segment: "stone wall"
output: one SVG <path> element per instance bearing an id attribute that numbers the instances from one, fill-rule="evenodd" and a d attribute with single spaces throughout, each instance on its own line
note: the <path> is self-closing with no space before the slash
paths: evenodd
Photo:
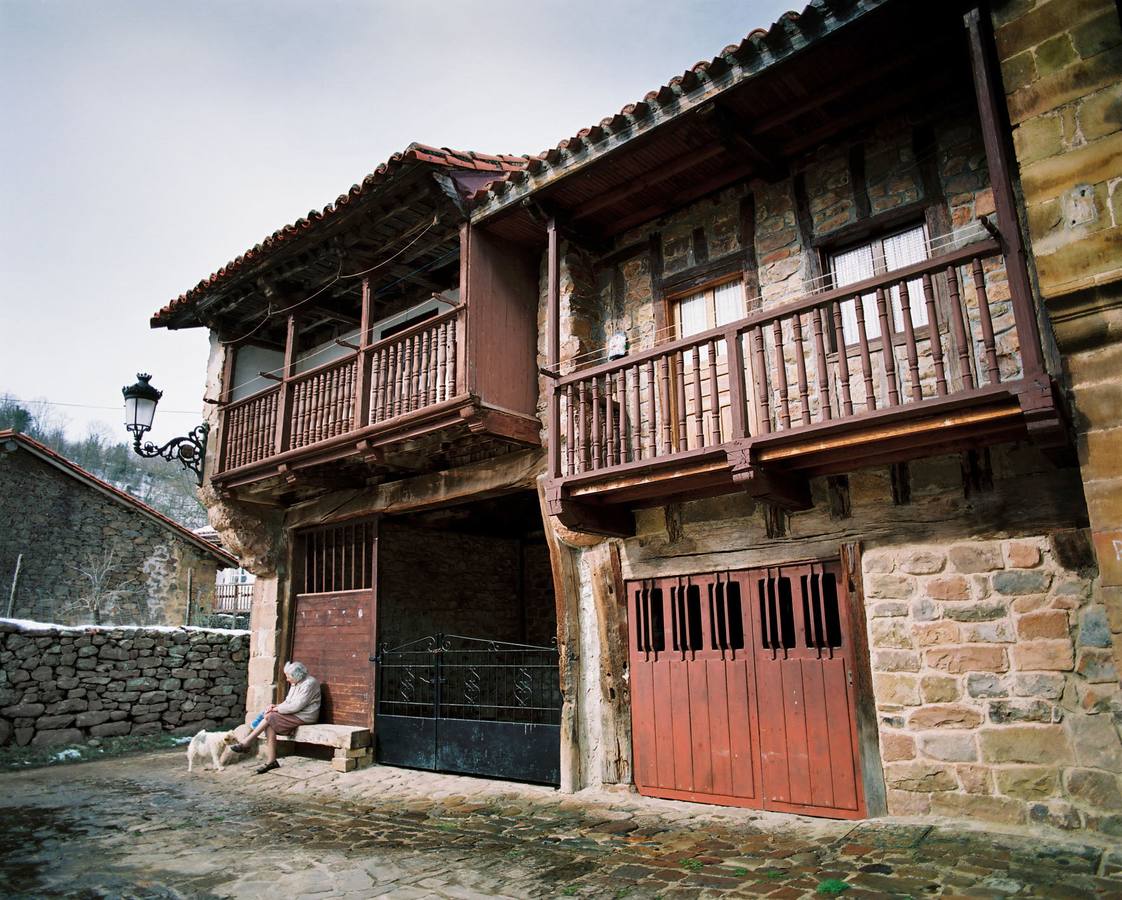
<path id="1" fill-rule="evenodd" d="M 1114 639 L 1117 666 L 1122 667 L 1122 550 L 1122 490 L 1122 288 L 1122 26 L 1117 5 L 1109 0 L 1026 0 L 996 5 L 993 18 L 1024 206 L 1024 217 L 1038 287 L 1064 358 L 1064 372 L 1070 389 L 1089 514 L 1102 572 L 1101 589 Z"/>
<path id="2" fill-rule="evenodd" d="M 245 702 L 249 635 L 241 632 L 196 629 L 138 628 L 70 628 L 0 619 L 0 745 L 32 746 L 79 743 L 95 738 L 168 732 L 178 734 L 233 727 L 241 723 Z"/>
<path id="3" fill-rule="evenodd" d="M 0 581 L 7 589 L 19 554 L 23 554 L 12 615 L 21 618 L 65 624 L 96 622 L 103 624 L 179 625 L 186 621 L 189 578 L 195 600 L 210 606 L 218 563 L 215 559 L 148 516 L 80 482 L 24 450 L 0 453 Z M 98 619 L 91 608 L 96 602 L 99 608 Z M 9 593 L 4 591 L 5 612 Z"/>
<path id="4" fill-rule="evenodd" d="M 922 543 L 873 549 L 864 556 L 864 588 L 889 811 L 898 814 L 935 813 L 1009 823 L 1037 823 L 1066 829 L 1087 828 L 1122 836 L 1122 748 L 1118 733 L 1122 705 L 1105 608 L 1092 591 L 1095 572 L 1084 534 L 1064 533 L 1013 539 Z"/>

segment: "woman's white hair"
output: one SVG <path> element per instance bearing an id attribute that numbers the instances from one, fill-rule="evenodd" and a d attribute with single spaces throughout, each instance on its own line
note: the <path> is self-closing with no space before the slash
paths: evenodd
<path id="1" fill-rule="evenodd" d="M 292 678 L 294 682 L 301 682 L 307 677 L 308 671 L 306 667 L 302 662 L 290 661 L 284 665 L 284 673 Z"/>

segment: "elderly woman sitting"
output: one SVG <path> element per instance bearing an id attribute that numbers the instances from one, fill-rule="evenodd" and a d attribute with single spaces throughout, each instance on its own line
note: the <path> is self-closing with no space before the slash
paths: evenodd
<path id="1" fill-rule="evenodd" d="M 289 662 L 284 667 L 284 674 L 290 686 L 282 703 L 269 706 L 261 723 L 241 742 L 231 747 L 236 752 L 246 752 L 246 746 L 263 731 L 267 734 L 266 764 L 256 769 L 254 774 L 264 774 L 279 767 L 276 757 L 276 736 L 293 733 L 300 725 L 315 723 L 318 719 L 321 701 L 321 684 L 308 673 L 307 669 L 301 662 Z"/>

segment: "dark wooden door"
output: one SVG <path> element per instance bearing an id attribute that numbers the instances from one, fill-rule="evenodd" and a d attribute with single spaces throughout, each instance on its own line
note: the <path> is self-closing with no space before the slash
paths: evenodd
<path id="1" fill-rule="evenodd" d="M 635 780 L 640 793 L 655 796 L 849 818 L 865 815 L 859 771 L 845 604 L 837 564 L 831 563 L 628 582 L 628 600 Z"/>
<path id="2" fill-rule="evenodd" d="M 374 652 L 376 636 L 376 521 L 369 521 L 318 529 L 299 535 L 297 586 L 303 589 L 296 594 L 291 659 L 302 661 L 322 684 L 321 722 L 371 728 L 373 723 L 373 677 L 370 657 Z"/>

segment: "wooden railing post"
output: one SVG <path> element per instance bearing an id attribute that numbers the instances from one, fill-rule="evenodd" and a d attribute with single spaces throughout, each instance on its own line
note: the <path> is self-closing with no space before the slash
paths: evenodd
<path id="1" fill-rule="evenodd" d="M 1040 334 L 1027 267 L 1026 257 L 1016 212 L 1008 148 L 1003 135 L 999 89 L 1001 82 L 996 62 L 990 23 L 987 16 L 976 7 L 966 13 L 964 18 L 969 40 L 973 76 L 983 140 L 999 229 L 1004 243 L 1005 260 L 1013 310 L 1019 339 L 1023 371 L 1026 377 L 1043 373 L 1044 368 Z"/>
<path id="2" fill-rule="evenodd" d="M 283 453 L 289 448 L 291 433 L 291 416 L 293 389 L 292 379 L 294 375 L 297 338 L 298 319 L 294 314 L 288 317 L 282 384 L 279 391 L 274 450 L 275 454 Z"/>
<path id="3" fill-rule="evenodd" d="M 729 439 L 734 440 L 748 436 L 745 381 L 747 374 L 741 333 L 735 329 L 731 329 L 726 335 L 729 381 L 730 403 L 730 424 L 731 432 Z"/>
<path id="4" fill-rule="evenodd" d="M 362 279 L 362 300 L 358 354 L 355 361 L 353 429 L 361 428 L 368 424 L 370 405 L 371 381 L 371 355 L 369 351 L 371 328 L 371 290 L 368 276 Z"/>
<path id="5" fill-rule="evenodd" d="M 547 369 L 557 374 L 560 354 L 560 323 L 559 296 L 560 284 L 558 234 L 556 219 L 550 217 L 547 228 L 547 340 L 546 355 Z M 552 478 L 561 478 L 561 441 L 559 384 L 554 380 L 550 385 L 548 393 L 548 418 L 549 470 Z"/>

